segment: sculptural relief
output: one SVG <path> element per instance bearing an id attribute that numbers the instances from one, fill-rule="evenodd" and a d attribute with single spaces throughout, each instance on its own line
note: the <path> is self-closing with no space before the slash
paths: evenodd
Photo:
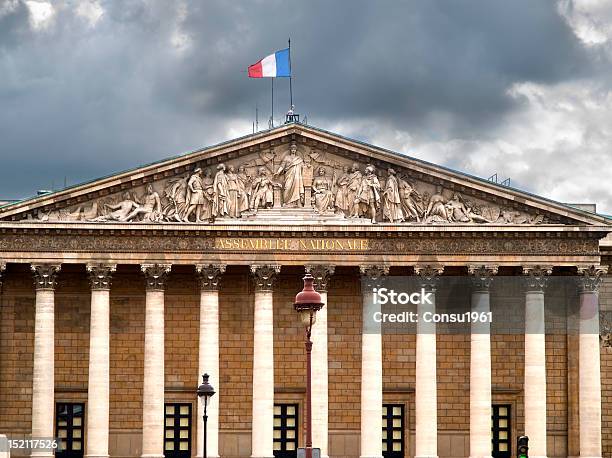
<path id="1" fill-rule="evenodd" d="M 264 167 L 259 167 L 258 172 L 258 176 L 254 179 L 253 183 L 250 208 L 253 212 L 257 213 L 258 209 L 263 208 L 270 208 L 273 204 L 273 184 Z"/>
<path id="2" fill-rule="evenodd" d="M 324 168 L 320 166 L 318 175 L 313 182 L 312 189 L 314 197 L 314 206 L 319 213 L 324 213 L 329 211 L 333 211 L 334 199 L 334 194 L 332 190 L 332 181 L 326 177 L 326 172 Z"/>
<path id="3" fill-rule="evenodd" d="M 380 205 L 380 193 L 381 187 L 378 179 L 375 174 L 375 167 L 369 164 L 365 169 L 365 174 L 362 178 L 353 203 L 353 211 L 351 215 L 353 217 L 368 216 L 373 224 L 377 222 L 376 217 L 378 209 Z"/>
<path id="4" fill-rule="evenodd" d="M 347 215 L 349 211 L 350 206 L 349 204 L 348 187 L 350 179 L 349 176 L 349 167 L 345 165 L 342 167 L 342 171 L 340 177 L 336 181 L 336 187 L 335 200 L 334 205 L 337 213 Z"/>
<path id="5" fill-rule="evenodd" d="M 301 151 L 296 142 L 220 161 L 205 168 L 195 164 L 193 170 L 170 178 L 163 178 L 128 190 L 124 190 L 84 203 L 50 211 L 33 210 L 28 215 L 29 220 L 70 222 L 121 223 L 212 223 L 220 218 L 225 223 L 246 219 L 261 218 L 263 213 L 275 219 L 282 214 L 316 218 L 344 220 L 348 224 L 364 224 L 381 222 L 392 224 L 538 224 L 546 222 L 543 214 L 523 212 L 509 205 L 493 204 L 472 196 L 468 197 L 451 189 L 414 178 L 409 170 L 380 162 L 355 162 L 351 157 L 343 157 L 313 149 Z"/>
<path id="6" fill-rule="evenodd" d="M 303 175 L 304 159 L 297 154 L 297 145 L 293 142 L 290 147 L 290 151 L 282 161 L 275 173 L 275 177 L 284 174 L 283 185 L 283 206 L 290 207 L 304 206 L 304 197 L 305 191 L 304 186 Z"/>
<path id="7" fill-rule="evenodd" d="M 229 214 L 229 184 L 228 179 L 225 173 L 226 168 L 225 164 L 222 163 L 217 166 L 217 172 L 213 181 L 213 204 L 212 211 L 213 217 L 223 217 Z"/>
<path id="8" fill-rule="evenodd" d="M 388 175 L 383 193 L 383 217 L 392 223 L 396 222 L 400 222 L 404 220 L 404 217 L 402 209 L 402 205 L 399 188 L 399 183 L 396 177 L 396 173 L 394 169 L 390 168 L 388 170 Z"/>

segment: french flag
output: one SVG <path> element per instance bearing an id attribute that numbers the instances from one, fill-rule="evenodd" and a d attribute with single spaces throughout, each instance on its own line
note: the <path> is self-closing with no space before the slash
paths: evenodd
<path id="1" fill-rule="evenodd" d="M 291 77 L 290 64 L 289 48 L 286 48 L 268 56 L 256 63 L 248 67 L 248 76 L 251 78 L 276 77 Z"/>

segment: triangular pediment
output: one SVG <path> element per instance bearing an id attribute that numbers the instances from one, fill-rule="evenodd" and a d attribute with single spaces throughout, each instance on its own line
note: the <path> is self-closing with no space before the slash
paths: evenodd
<path id="1" fill-rule="evenodd" d="M 604 217 L 403 155 L 339 136 L 310 126 L 291 123 L 278 128 L 248 136 L 56 192 L 23 201 L 0 208 L 0 221 L 9 221 L 85 223 L 212 224 L 243 224 L 251 222 L 283 222 L 356 224 L 507 225 L 608 225 L 609 221 Z"/>

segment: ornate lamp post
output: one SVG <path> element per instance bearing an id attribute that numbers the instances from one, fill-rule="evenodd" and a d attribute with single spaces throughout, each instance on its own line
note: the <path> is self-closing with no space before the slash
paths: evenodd
<path id="1" fill-rule="evenodd" d="M 203 458 L 207 458 L 207 407 L 208 401 L 215 393 L 214 388 L 208 382 L 209 378 L 209 374 L 204 374 L 202 383 L 197 390 L 197 394 L 200 399 L 202 403 L 204 412 L 203 419 Z"/>
<path id="2" fill-rule="evenodd" d="M 298 313 L 302 322 L 305 327 L 305 344 L 307 356 L 307 378 L 306 401 L 306 437 L 305 458 L 312 458 L 312 417 L 311 412 L 312 408 L 311 397 L 311 355 L 313 342 L 311 340 L 311 335 L 312 327 L 315 322 L 315 316 L 317 311 L 321 309 L 324 305 L 321 300 L 321 295 L 315 291 L 313 284 L 315 279 L 309 272 L 303 277 L 304 285 L 303 290 L 297 294 L 295 299 L 294 308 Z"/>

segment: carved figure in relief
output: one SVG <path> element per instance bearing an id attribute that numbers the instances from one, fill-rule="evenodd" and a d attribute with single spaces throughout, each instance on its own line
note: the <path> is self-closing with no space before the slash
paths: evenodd
<path id="1" fill-rule="evenodd" d="M 147 184 L 146 191 L 143 204 L 139 205 L 126 217 L 127 221 L 132 221 L 135 217 L 140 216 L 143 221 L 158 222 L 163 219 L 161 201 L 158 193 L 154 190 L 152 184 Z"/>
<path id="2" fill-rule="evenodd" d="M 264 167 L 260 167 L 258 170 L 258 177 L 254 178 L 253 184 L 250 209 L 257 214 L 258 208 L 270 208 L 273 204 L 273 185 L 271 180 L 268 176 Z"/>
<path id="3" fill-rule="evenodd" d="M 368 165 L 365 169 L 365 174 L 362 179 L 358 190 L 355 197 L 353 214 L 358 216 L 365 215 L 371 219 L 372 224 L 376 224 L 376 212 L 380 205 L 380 195 L 381 187 L 375 172 L 374 166 Z"/>
<path id="4" fill-rule="evenodd" d="M 227 201 L 228 209 L 228 216 L 235 218 L 240 218 L 242 212 L 240 199 L 242 195 L 241 188 L 239 182 L 238 176 L 235 172 L 234 166 L 230 165 L 227 171 L 226 176 L 228 187 L 228 197 Z"/>
<path id="5" fill-rule="evenodd" d="M 333 210 L 333 201 L 334 196 L 332 190 L 332 183 L 326 176 L 326 170 L 321 166 L 318 171 L 318 177 L 314 179 L 312 188 L 314 195 L 314 204 L 316 209 L 320 214 L 328 211 Z"/>
<path id="6" fill-rule="evenodd" d="M 213 207 L 212 214 L 216 217 L 222 217 L 228 215 L 229 211 L 229 206 L 228 202 L 229 194 L 229 185 L 227 177 L 225 173 L 226 168 L 225 164 L 222 163 L 217 166 L 217 171 L 213 183 Z"/>
<path id="7" fill-rule="evenodd" d="M 188 223 L 191 216 L 195 210 L 195 221 L 200 222 L 212 219 L 213 187 L 213 180 L 210 178 L 211 174 L 208 168 L 202 178 L 202 168 L 196 168 L 190 177 L 187 184 L 187 196 L 186 200 L 188 204 L 185 214 L 183 216 L 183 221 Z"/>
<path id="8" fill-rule="evenodd" d="M 383 201 L 383 217 L 390 221 L 391 223 L 404 221 L 404 216 L 402 210 L 402 205 L 399 188 L 399 185 L 395 170 L 389 167 L 388 171 L 388 175 L 382 195 Z"/>
<path id="9" fill-rule="evenodd" d="M 341 213 L 348 217 L 349 211 L 351 207 L 348 194 L 348 187 L 350 179 L 349 176 L 349 170 L 348 166 L 343 166 L 342 170 L 342 174 L 336 181 L 336 194 L 335 201 L 334 205 L 338 213 Z"/>
<path id="10" fill-rule="evenodd" d="M 249 204 L 251 193 L 252 186 L 250 174 L 249 176 L 247 172 L 245 166 L 241 165 L 238 169 L 237 179 L 237 183 L 239 190 L 239 210 L 241 213 L 249 210 Z"/>
<path id="11" fill-rule="evenodd" d="M 448 222 L 449 220 L 448 212 L 447 212 L 445 204 L 445 199 L 443 195 L 441 186 L 436 186 L 436 193 L 431 196 L 429 202 L 427 209 L 423 218 L 427 218 L 429 222 Z"/>
<path id="12" fill-rule="evenodd" d="M 399 179 L 399 189 L 402 208 L 404 215 L 406 219 L 413 218 L 418 222 L 420 222 L 420 218 L 424 211 L 421 204 L 422 197 L 414 187 L 406 179 Z"/>
<path id="13" fill-rule="evenodd" d="M 474 211 L 468 204 L 467 207 L 466 216 L 471 220 L 469 221 L 480 223 L 491 223 L 492 221 L 488 219 L 483 216 L 476 213 Z"/>
<path id="14" fill-rule="evenodd" d="M 467 216 L 468 210 L 461 197 L 458 193 L 454 193 L 452 198 L 445 205 L 447 211 L 449 222 L 471 222 L 470 218 Z"/>
<path id="15" fill-rule="evenodd" d="M 132 198 L 131 194 L 127 191 L 123 193 L 123 200 L 115 204 L 111 204 L 107 203 L 103 205 L 103 210 L 110 210 L 112 212 L 89 219 L 89 221 L 96 222 L 116 221 L 120 222 L 124 222 L 128 221 L 128 215 L 139 206 Z"/>
<path id="16" fill-rule="evenodd" d="M 356 196 L 357 198 L 357 193 L 360 187 L 363 176 L 361 172 L 357 163 L 353 163 L 351 167 L 351 172 L 349 176 L 349 182 L 347 188 L 347 199 L 350 206 L 350 217 L 359 217 L 358 206 L 355 206 Z"/>
<path id="17" fill-rule="evenodd" d="M 284 172 L 283 195 L 283 206 L 291 207 L 304 206 L 304 194 L 305 192 L 302 171 L 303 173 L 304 161 L 297 153 L 297 145 L 292 141 L 289 152 L 273 176 L 277 176 Z"/>
<path id="18" fill-rule="evenodd" d="M 169 181 L 169 184 L 164 191 L 164 193 L 169 201 L 169 203 L 164 207 L 163 212 L 166 219 L 171 220 L 182 221 L 182 215 L 186 212 L 188 203 L 187 200 L 187 182 L 189 177 L 184 177 L 184 178 Z"/>

